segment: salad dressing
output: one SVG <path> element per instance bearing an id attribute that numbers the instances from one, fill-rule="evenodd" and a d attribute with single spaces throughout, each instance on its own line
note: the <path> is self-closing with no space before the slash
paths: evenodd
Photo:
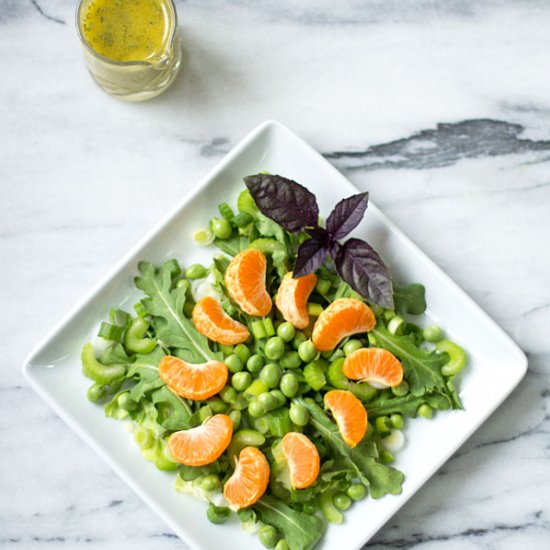
<path id="1" fill-rule="evenodd" d="M 171 25 L 169 20 L 170 16 L 166 0 L 91 0 L 84 15 L 83 30 L 85 39 L 96 52 L 112 60 L 121 62 L 132 61 L 143 61 L 161 57 L 165 50 Z"/>

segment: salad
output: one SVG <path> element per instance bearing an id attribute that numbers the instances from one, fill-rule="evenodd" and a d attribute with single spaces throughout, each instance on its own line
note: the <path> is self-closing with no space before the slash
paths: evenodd
<path id="1" fill-rule="evenodd" d="M 342 524 L 345 512 L 356 501 L 401 493 L 405 475 L 391 464 L 405 443 L 404 424 L 417 417 L 431 418 L 437 410 L 463 409 L 454 378 L 466 364 L 465 350 L 446 338 L 439 326 L 420 327 L 412 319 L 426 310 L 425 290 L 421 284 L 397 284 L 379 254 L 367 242 L 348 235 L 362 220 L 368 205 L 368 192 L 340 200 L 323 224 L 315 196 L 302 185 L 280 176 L 262 173 L 246 177 L 235 208 L 226 203 L 219 204 L 220 215 L 194 234 L 197 244 L 217 246 L 210 266 L 195 264 L 184 269 L 175 258 L 157 266 L 143 261 L 134 285 L 144 293 L 133 314 L 114 307 L 101 325 L 95 343 L 85 343 L 82 352 L 83 374 L 94 381 L 86 393 L 90 402 L 103 404 L 106 416 L 127 421 L 144 458 L 161 470 L 174 472 L 176 489 L 206 501 L 205 511 L 210 522 L 220 525 L 235 513 L 246 530 L 255 531 L 265 548 L 304 550 L 315 548 L 329 523 Z"/>

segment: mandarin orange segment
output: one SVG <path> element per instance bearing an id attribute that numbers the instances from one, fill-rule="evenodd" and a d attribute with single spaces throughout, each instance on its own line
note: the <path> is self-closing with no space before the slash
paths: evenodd
<path id="1" fill-rule="evenodd" d="M 217 414 L 207 419 L 202 425 L 186 430 L 179 431 L 174 433 L 169 437 L 168 444 L 169 450 L 176 460 L 188 466 L 200 466 L 212 463 L 218 459 L 228 446 L 231 440 L 233 429 L 233 423 L 229 416 L 222 414 Z"/>
<path id="2" fill-rule="evenodd" d="M 307 327 L 310 321 L 307 309 L 307 302 L 310 295 L 317 283 L 317 277 L 313 274 L 309 274 L 305 276 L 297 278 L 293 278 L 292 272 L 288 272 L 284 277 L 278 290 L 276 300 L 276 305 L 286 321 L 290 323 L 300 330 Z"/>
<path id="3" fill-rule="evenodd" d="M 403 380 L 403 368 L 401 363 L 390 351 L 380 348 L 363 348 L 355 351 L 345 359 L 343 366 L 343 373 L 350 379 L 367 382 L 372 386 L 379 389 L 398 386 Z"/>
<path id="4" fill-rule="evenodd" d="M 244 325 L 230 317 L 224 310 L 219 300 L 211 296 L 205 296 L 197 302 L 193 309 L 192 316 L 194 324 L 199 332 L 211 340 L 226 346 L 238 344 L 246 341 L 250 335 L 248 328 Z"/>
<path id="5" fill-rule="evenodd" d="M 237 509 L 245 508 L 257 502 L 265 492 L 268 485 L 270 473 L 269 465 L 264 454 L 255 447 L 246 447 L 240 452 L 237 465 L 234 472 L 224 486 L 223 493 L 225 498 L 232 508 Z"/>
<path id="6" fill-rule="evenodd" d="M 315 323 L 312 334 L 312 340 L 318 351 L 326 351 L 333 350 L 343 338 L 355 334 L 368 331 L 375 327 L 376 321 L 374 314 L 369 306 L 360 300 L 355 298 L 339 298 L 330 304 L 320 315 Z"/>
<path id="7" fill-rule="evenodd" d="M 224 279 L 226 287 L 231 297 L 239 306 L 244 312 L 250 315 L 260 317 L 266 316 L 271 310 L 272 306 L 272 301 L 270 296 L 266 289 L 266 281 L 265 283 L 267 263 L 265 256 L 261 251 L 253 249 L 246 249 L 233 258 L 227 268 Z"/>
<path id="8" fill-rule="evenodd" d="M 348 390 L 333 390 L 326 393 L 324 397 L 325 404 L 330 410 L 338 426 L 341 435 L 343 439 L 350 447 L 354 447 L 362 440 L 366 433 L 368 425 L 368 419 L 367 412 L 360 400 Z"/>
<path id="9" fill-rule="evenodd" d="M 211 360 L 201 364 L 192 364 L 173 356 L 166 356 L 161 359 L 159 367 L 159 373 L 160 377 L 169 387 L 173 391 L 182 397 L 194 400 L 204 400 L 216 394 L 224 387 L 228 377 L 228 371 L 227 366 L 221 361 Z"/>
<path id="10" fill-rule="evenodd" d="M 317 448 L 311 440 L 303 434 L 296 432 L 289 432 L 282 438 L 282 450 L 289 467 L 291 483 L 293 489 L 302 489 L 311 486 L 317 479 L 320 469 L 320 457 Z"/>

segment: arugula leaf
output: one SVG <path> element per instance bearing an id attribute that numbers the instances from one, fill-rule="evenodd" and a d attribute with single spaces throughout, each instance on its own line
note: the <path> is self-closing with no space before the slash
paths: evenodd
<path id="1" fill-rule="evenodd" d="M 427 393 L 436 392 L 449 395 L 445 379 L 441 373 L 441 368 L 447 361 L 446 355 L 419 348 L 415 345 L 410 336 L 400 336 L 392 334 L 379 322 L 372 331 L 379 345 L 396 355 L 402 362 L 406 378 L 410 385 L 410 391 L 415 396 L 422 396 Z"/>
<path id="2" fill-rule="evenodd" d="M 353 471 L 355 475 L 369 488 L 370 493 L 373 498 L 379 498 L 387 494 L 398 494 L 402 492 L 403 473 L 398 470 L 377 461 L 378 453 L 375 443 L 368 441 L 363 441 L 353 448 L 349 447 L 343 440 L 336 425 L 332 422 L 319 406 L 311 400 L 296 400 L 308 409 L 310 416 L 310 422 L 320 434 L 325 442 L 339 459 L 339 463 Z"/>
<path id="3" fill-rule="evenodd" d="M 236 256 L 240 252 L 248 247 L 249 241 L 250 241 L 248 237 L 241 235 L 237 234 L 227 239 L 222 239 L 216 238 L 213 243 L 224 252 L 230 256 Z"/>
<path id="4" fill-rule="evenodd" d="M 325 522 L 318 515 L 310 515 L 303 512 L 299 512 L 291 508 L 281 500 L 265 493 L 261 499 L 256 502 L 254 508 L 264 523 L 271 525 L 284 533 L 286 541 L 290 550 L 311 550 L 322 537 L 326 528 Z"/>
<path id="5" fill-rule="evenodd" d="M 130 391 L 130 397 L 136 401 L 140 401 L 145 394 L 164 385 L 159 375 L 159 366 L 160 360 L 166 355 L 161 348 L 158 347 L 148 354 L 138 355 L 127 371 L 126 378 L 136 380 L 136 385 Z"/>
<path id="6" fill-rule="evenodd" d="M 131 361 L 124 348 L 122 344 L 118 343 L 108 347 L 100 356 L 98 360 L 103 364 L 108 366 L 115 365 L 128 365 Z"/>
<path id="7" fill-rule="evenodd" d="M 282 226 L 277 223 L 266 216 L 259 211 L 257 215 L 256 227 L 260 236 L 265 237 L 273 237 L 286 246 L 286 233 Z"/>
<path id="8" fill-rule="evenodd" d="M 396 413 L 411 417 L 416 417 L 417 408 L 426 401 L 424 396 L 416 396 L 412 394 L 408 394 L 402 397 L 393 397 L 389 398 L 382 395 L 365 405 L 370 420 L 380 416 L 390 415 Z"/>
<path id="9" fill-rule="evenodd" d="M 207 338 L 199 333 L 191 321 L 184 316 L 183 309 L 186 298 L 186 288 L 172 288 L 172 275 L 170 262 L 166 262 L 157 269 L 150 262 L 141 262 L 138 267 L 142 275 L 136 278 L 135 283 L 137 287 L 145 292 L 149 297 L 142 301 L 146 309 L 153 317 L 152 323 L 158 337 L 164 345 L 182 350 L 185 359 L 192 362 L 200 363 L 217 358 L 216 354 L 210 349 Z"/>
<path id="10" fill-rule="evenodd" d="M 191 421 L 192 412 L 190 407 L 184 399 L 177 395 L 165 385 L 152 392 L 151 399 L 158 412 L 157 422 L 166 429 L 174 431 L 191 428 Z"/>
<path id="11" fill-rule="evenodd" d="M 401 285 L 394 283 L 393 288 L 395 307 L 395 309 L 399 311 L 417 315 L 425 312 L 427 306 L 425 296 L 425 288 L 422 284 L 415 283 L 407 285 Z"/>

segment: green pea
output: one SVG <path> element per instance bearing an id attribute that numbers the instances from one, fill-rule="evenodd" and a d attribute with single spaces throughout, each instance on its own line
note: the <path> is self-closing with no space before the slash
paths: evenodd
<path id="1" fill-rule="evenodd" d="M 232 233 L 232 229 L 230 223 L 225 219 L 213 218 L 211 221 L 211 227 L 212 231 L 217 238 L 224 239 L 228 239 Z"/>
<path id="2" fill-rule="evenodd" d="M 224 356 L 228 356 L 232 354 L 234 350 L 234 346 L 219 344 L 218 343 L 218 348 L 220 352 L 222 352 Z"/>
<path id="3" fill-rule="evenodd" d="M 216 397 L 208 400 L 208 404 L 212 410 L 214 414 L 222 413 L 226 412 L 228 408 L 227 404 L 218 397 Z"/>
<path id="4" fill-rule="evenodd" d="M 252 376 L 249 372 L 244 371 L 238 372 L 233 375 L 231 383 L 234 389 L 238 391 L 243 391 L 247 389 L 250 385 L 252 381 Z"/>
<path id="5" fill-rule="evenodd" d="M 303 506 L 303 512 L 310 515 L 315 514 L 318 508 L 319 507 L 315 504 L 311 503 L 304 503 Z"/>
<path id="6" fill-rule="evenodd" d="M 274 409 L 278 406 L 278 400 L 274 396 L 269 393 L 271 392 L 265 392 L 260 395 L 257 399 L 259 404 L 263 407 L 264 411 L 267 412 Z"/>
<path id="7" fill-rule="evenodd" d="M 88 388 L 87 392 L 87 396 L 88 400 L 95 403 L 101 400 L 106 396 L 107 392 L 107 386 L 99 383 L 94 383 Z"/>
<path id="8" fill-rule="evenodd" d="M 227 507 L 220 507 L 213 505 L 215 504 L 210 503 L 207 510 L 207 516 L 210 522 L 217 524 L 222 524 L 226 522 L 229 517 L 230 513 L 230 509 Z"/>
<path id="9" fill-rule="evenodd" d="M 267 386 L 263 381 L 258 378 L 258 379 L 253 380 L 249 387 L 244 391 L 244 397 L 248 400 L 252 400 L 257 397 L 261 394 L 269 390 Z"/>
<path id="10" fill-rule="evenodd" d="M 248 408 L 248 412 L 251 416 L 256 418 L 261 416 L 266 413 L 263 407 L 260 402 L 256 399 L 254 399 L 249 403 Z"/>
<path id="11" fill-rule="evenodd" d="M 311 340 L 306 340 L 299 345 L 298 349 L 298 353 L 300 357 L 304 362 L 308 363 L 316 359 L 319 354 L 314 344 Z"/>
<path id="12" fill-rule="evenodd" d="M 270 338 L 266 341 L 264 352 L 267 357 L 272 360 L 276 360 L 280 359 L 283 355 L 285 351 L 285 343 L 283 339 L 279 336 L 275 336 Z"/>
<path id="13" fill-rule="evenodd" d="M 343 511 L 347 510 L 351 506 L 352 502 L 351 498 L 347 495 L 343 493 L 336 493 L 333 498 L 334 504 L 339 510 Z"/>
<path id="14" fill-rule="evenodd" d="M 293 373 L 287 373 L 282 376 L 280 383 L 280 388 L 282 392 L 286 397 L 290 398 L 294 397 L 297 393 L 299 388 L 299 383 L 298 378 Z"/>
<path id="15" fill-rule="evenodd" d="M 235 402 L 237 398 L 237 392 L 235 388 L 230 386 L 225 386 L 220 392 L 220 396 L 223 401 L 228 404 L 231 404 Z"/>
<path id="16" fill-rule="evenodd" d="M 279 537 L 276 529 L 269 525 L 267 525 L 260 528 L 258 532 L 258 536 L 261 543 L 264 547 L 269 548 L 274 548 L 277 543 Z"/>
<path id="17" fill-rule="evenodd" d="M 397 397 L 403 397 L 408 394 L 409 390 L 409 386 L 408 382 L 404 380 L 402 383 L 397 386 L 392 388 L 391 390 L 393 394 Z"/>
<path id="18" fill-rule="evenodd" d="M 241 343 L 234 347 L 234 354 L 235 354 L 239 357 L 243 364 L 245 364 L 251 356 L 251 353 L 247 346 Z"/>
<path id="19" fill-rule="evenodd" d="M 402 415 L 398 414 L 392 414 L 390 417 L 390 422 L 393 428 L 400 430 L 403 428 L 404 424 L 404 420 Z"/>
<path id="20" fill-rule="evenodd" d="M 277 544 L 276 543 L 275 550 L 289 550 L 289 547 L 285 539 L 281 539 Z"/>
<path id="21" fill-rule="evenodd" d="M 294 326 L 289 322 L 283 322 L 278 326 L 277 331 L 277 335 L 285 341 L 283 342 L 288 342 L 292 341 L 296 334 L 296 330 Z"/>
<path id="22" fill-rule="evenodd" d="M 258 354 L 255 354 L 250 356 L 246 363 L 246 367 L 251 373 L 255 373 L 259 372 L 264 365 L 264 360 L 262 356 Z"/>
<path id="23" fill-rule="evenodd" d="M 281 378 L 282 374 L 281 370 L 275 363 L 271 363 L 264 366 L 260 372 L 259 376 L 260 380 L 264 382 L 268 388 L 273 388 L 277 387 Z"/>
<path id="24" fill-rule="evenodd" d="M 185 274 L 185 278 L 192 280 L 203 278 L 206 276 L 207 272 L 206 268 L 202 265 L 197 263 L 190 266 L 186 269 Z"/>
<path id="25" fill-rule="evenodd" d="M 443 338 L 443 332 L 440 326 L 432 325 L 425 328 L 422 333 L 424 339 L 430 342 L 437 342 Z"/>
<path id="26" fill-rule="evenodd" d="M 279 361 L 280 366 L 283 368 L 294 369 L 299 367 L 302 363 L 302 359 L 297 351 L 286 351 L 283 356 Z"/>
<path id="27" fill-rule="evenodd" d="M 117 403 L 119 407 L 127 411 L 135 410 L 137 406 L 137 402 L 130 397 L 129 392 L 124 392 L 119 395 L 117 399 Z"/>
<path id="28" fill-rule="evenodd" d="M 225 358 L 225 364 L 227 365 L 228 369 L 231 373 L 236 373 L 243 370 L 244 366 L 242 361 L 237 354 L 234 353 Z"/>
<path id="29" fill-rule="evenodd" d="M 234 433 L 231 441 L 227 449 L 227 452 L 231 463 L 233 463 L 233 458 L 238 456 L 245 447 L 251 446 L 260 447 L 265 443 L 265 437 L 258 431 L 250 429 L 243 429 Z"/>
<path id="30" fill-rule="evenodd" d="M 238 428 L 241 422 L 242 416 L 241 411 L 239 410 L 234 410 L 230 411 L 229 416 L 232 421 L 233 427 L 233 431 L 235 432 Z"/>
<path id="31" fill-rule="evenodd" d="M 274 389 L 269 392 L 276 400 L 277 402 L 277 407 L 281 407 L 282 406 L 286 403 L 286 398 L 282 391 L 278 389 Z"/>
<path id="32" fill-rule="evenodd" d="M 386 416 L 381 416 L 377 418 L 376 419 L 375 424 L 377 432 L 383 437 L 389 434 L 391 430 L 392 425 L 391 427 L 390 419 Z"/>
<path id="33" fill-rule="evenodd" d="M 315 288 L 317 292 L 323 296 L 325 296 L 330 290 L 331 286 L 331 282 L 328 280 L 319 278 Z"/>
<path id="34" fill-rule="evenodd" d="M 221 487 L 221 482 L 218 476 L 213 474 L 209 474 L 204 476 L 201 480 L 200 484 L 202 489 L 206 491 L 213 491 Z"/>
<path id="35" fill-rule="evenodd" d="M 352 483 L 347 490 L 347 494 L 353 501 L 357 501 L 361 500 L 365 497 L 367 492 L 365 486 L 359 483 Z"/>
<path id="36" fill-rule="evenodd" d="M 354 352 L 363 347 L 363 345 L 361 341 L 356 339 L 351 339 L 343 346 L 343 350 L 346 357 L 350 355 Z"/>
<path id="37" fill-rule="evenodd" d="M 209 417 L 213 416 L 214 413 L 212 409 L 209 405 L 203 405 L 199 410 L 199 420 L 201 423 L 203 422 Z"/>
<path id="38" fill-rule="evenodd" d="M 290 419 L 295 425 L 300 426 L 304 426 L 308 423 L 309 419 L 309 414 L 307 410 L 304 406 L 299 403 L 292 403 L 290 409 L 289 413 Z"/>
<path id="39" fill-rule="evenodd" d="M 307 340 L 307 336 L 301 331 L 297 331 L 295 336 L 292 342 L 292 347 L 297 350 L 299 348 L 300 344 L 306 341 Z"/>
<path id="40" fill-rule="evenodd" d="M 427 404 L 423 404 L 421 405 L 420 405 L 417 411 L 418 416 L 428 419 L 431 419 L 433 416 L 433 409 Z"/>

